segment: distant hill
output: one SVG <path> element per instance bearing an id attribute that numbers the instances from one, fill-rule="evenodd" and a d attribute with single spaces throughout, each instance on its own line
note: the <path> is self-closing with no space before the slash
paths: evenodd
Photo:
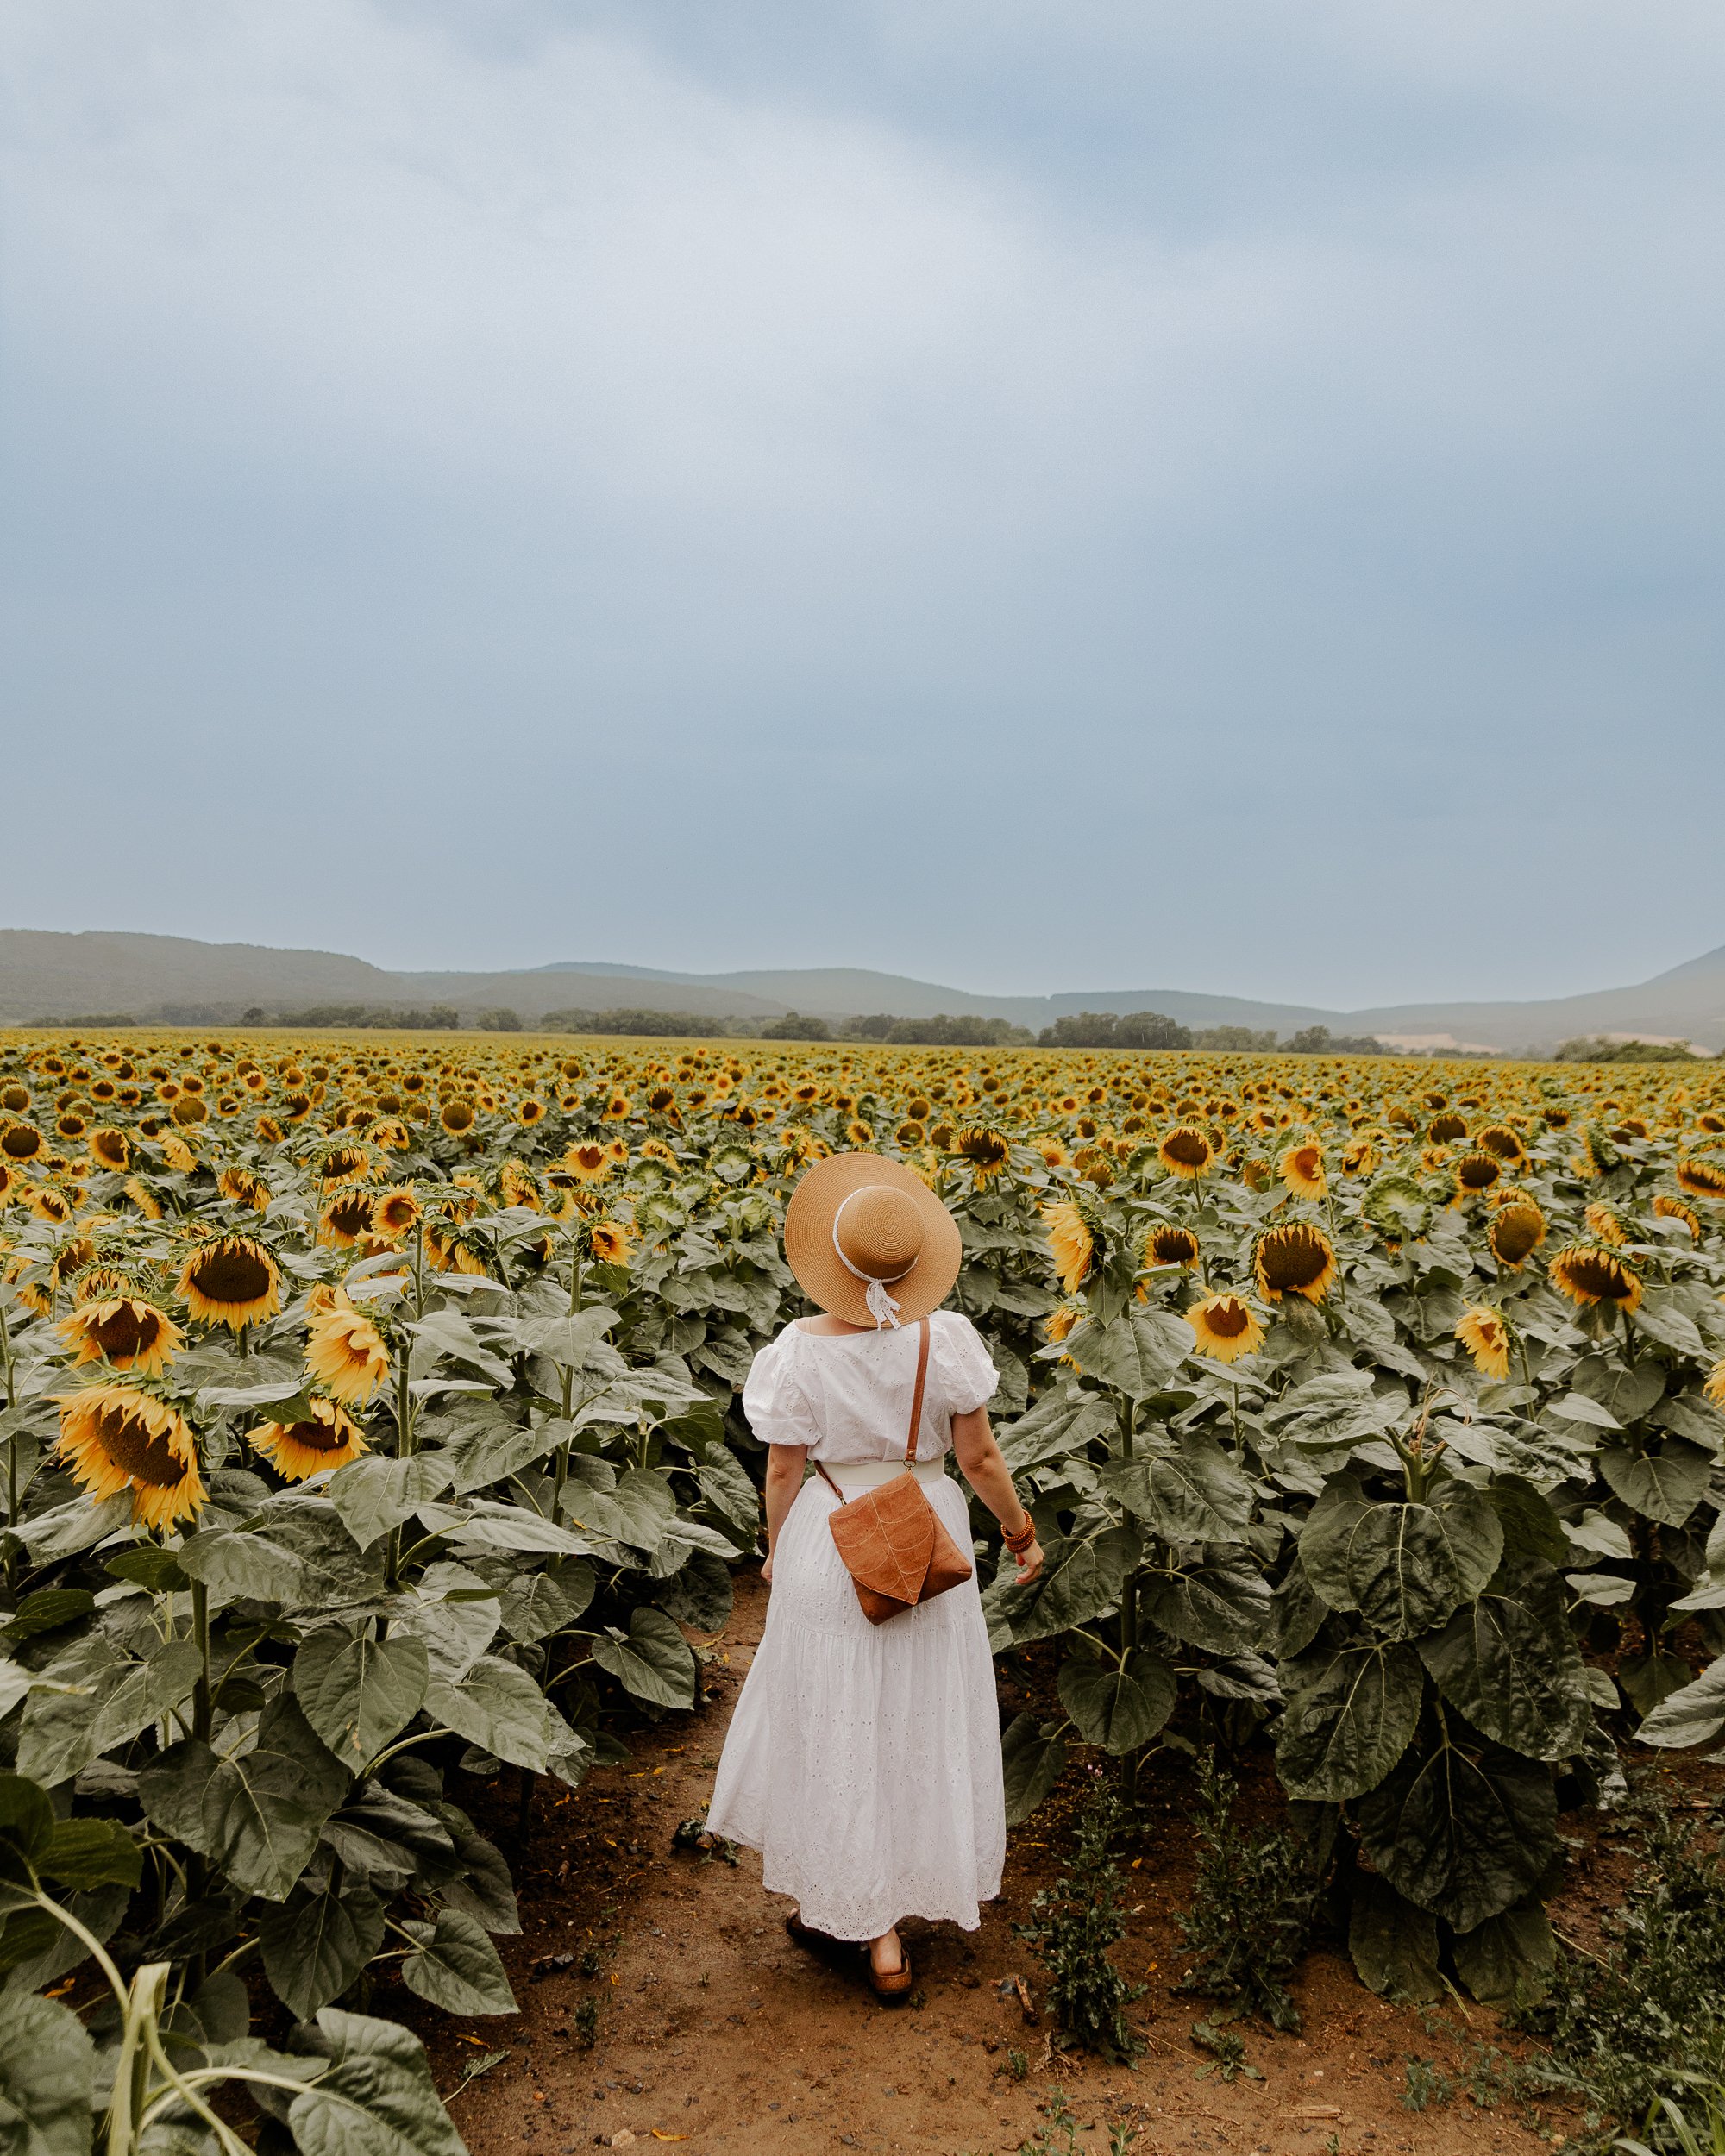
<path id="1" fill-rule="evenodd" d="M 1078 990 L 1045 997 L 996 996 L 857 968 L 749 969 L 721 974 L 681 973 L 599 960 L 492 973 L 388 971 L 348 955 L 114 931 L 74 933 L 0 929 L 0 1024 L 102 1013 L 201 1023 L 234 1023 L 255 1006 L 274 1014 L 318 1006 L 451 1006 L 466 1020 L 489 1008 L 508 1006 L 530 1026 L 555 1009 L 671 1009 L 712 1017 L 770 1018 L 793 1008 L 831 1019 L 878 1012 L 916 1018 L 943 1013 L 1001 1018 L 1038 1030 L 1068 1012 L 1157 1011 L 1192 1027 L 1232 1025 L 1286 1033 L 1321 1024 L 1339 1034 L 1374 1034 L 1388 1042 L 1482 1046 L 1503 1051 L 1550 1046 L 1575 1036 L 1641 1034 L 1725 1049 L 1725 947 L 1638 985 L 1552 1000 L 1406 1004 L 1348 1012 L 1164 988 Z"/>

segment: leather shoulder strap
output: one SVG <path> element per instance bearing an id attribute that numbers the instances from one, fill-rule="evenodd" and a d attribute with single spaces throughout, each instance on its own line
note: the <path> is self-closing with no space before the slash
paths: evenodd
<path id="1" fill-rule="evenodd" d="M 906 1453 L 906 1463 L 907 1468 L 915 1459 L 930 1351 L 930 1321 L 925 1316 L 919 1324 L 919 1349 L 915 1384 Z"/>

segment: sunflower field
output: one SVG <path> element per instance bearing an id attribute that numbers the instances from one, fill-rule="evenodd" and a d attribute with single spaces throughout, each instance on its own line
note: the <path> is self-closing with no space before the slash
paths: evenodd
<path id="1" fill-rule="evenodd" d="M 1346 1905 L 1361 1978 L 1396 1996 L 1433 1997 L 1448 1976 L 1487 2000 L 1534 1994 L 1553 1952 L 1542 1902 L 1560 1859 L 1559 1815 L 1615 1786 L 1622 1744 L 1700 1745 L 1725 1730 L 1725 1084 L 1693 1066 L 1538 1066 L 1371 1059 L 251 1033 L 126 1031 L 110 1037 L 0 1036 L 0 1984 L 30 2043 L 0 2061 L 0 2130 L 22 2121 L 21 2148 L 85 2149 L 99 2115 L 110 2151 L 239 2149 L 209 2091 L 243 2083 L 275 2147 L 459 2147 L 413 2036 L 370 2011 L 394 1984 L 462 2015 L 514 2009 L 495 1938 L 518 1928 L 509 1865 L 461 1802 L 505 1767 L 578 1787 L 626 1720 L 690 1711 L 741 1560 L 757 1553 L 759 1455 L 737 1401 L 754 1351 L 804 1307 L 778 1247 L 784 1202 L 806 1161 L 845 1147 L 891 1151 L 923 1174 L 962 1222 L 967 1260 L 953 1299 L 983 1330 L 1002 1376 L 994 1421 L 1048 1552 L 1043 1576 L 1019 1589 L 987 1514 L 974 1512 L 993 1641 L 1051 1702 L 1003 1733 L 1011 1816 L 1027 1818 L 1081 1745 L 1116 1755 L 1127 1788 L 1151 1749 L 1270 1745 L 1297 1824 Z"/>

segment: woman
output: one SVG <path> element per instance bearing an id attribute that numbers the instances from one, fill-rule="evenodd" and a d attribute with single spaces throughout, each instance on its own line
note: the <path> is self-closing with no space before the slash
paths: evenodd
<path id="1" fill-rule="evenodd" d="M 975 1570 L 959 1584 L 877 1625 L 865 1616 L 828 1524 L 835 1507 L 904 1472 L 920 1359 L 925 1376 L 912 1470 L 960 1553 L 973 1545 L 964 1492 L 944 1468 L 949 1445 L 971 1489 L 1000 1524 L 1022 1583 L 1036 1578 L 1044 1557 L 990 1429 L 986 1409 L 998 1375 L 969 1319 L 938 1308 L 957 1279 L 963 1251 L 957 1225 L 919 1176 L 883 1156 L 832 1156 L 806 1172 L 787 1210 L 785 1253 L 800 1285 L 823 1314 L 794 1323 L 756 1357 L 743 1397 L 752 1429 L 769 1447 L 766 1480 L 768 1622 L 727 1733 L 707 1821 L 712 1832 L 761 1851 L 766 1888 L 796 1897 L 786 1926 L 799 1943 L 829 1952 L 837 1942 L 868 1943 L 870 1983 L 883 1999 L 908 1996 L 913 1972 L 895 1927 L 906 1915 L 978 1926 L 978 1903 L 998 1894 L 1005 1849 L 1004 1804 L 994 1677 Z"/>

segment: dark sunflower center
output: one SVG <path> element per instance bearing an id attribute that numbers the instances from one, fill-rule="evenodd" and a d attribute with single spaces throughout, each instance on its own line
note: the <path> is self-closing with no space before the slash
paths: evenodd
<path id="1" fill-rule="evenodd" d="M 1165 1228 L 1156 1230 L 1151 1239 L 1152 1252 L 1162 1263 L 1184 1263 L 1197 1256 L 1197 1241 L 1189 1231 L 1177 1228 Z"/>
<path id="2" fill-rule="evenodd" d="M 1502 1214 L 1495 1224 L 1490 1239 L 1497 1256 L 1518 1263 L 1534 1246 L 1539 1236 L 1540 1223 L 1528 1213 L 1513 1212 Z"/>
<path id="3" fill-rule="evenodd" d="M 334 1226 L 343 1234 L 357 1235 L 370 1225 L 372 1214 L 371 1202 L 362 1196 L 351 1195 L 336 1200 L 330 1207 L 328 1216 Z"/>
<path id="4" fill-rule="evenodd" d="M 342 1448 L 348 1441 L 345 1432 L 319 1420 L 310 1420 L 297 1422 L 286 1426 L 284 1434 L 289 1440 L 304 1448 L 319 1451 L 331 1451 Z"/>
<path id="5" fill-rule="evenodd" d="M 1208 1141 L 1200 1133 L 1185 1129 L 1172 1132 L 1165 1142 L 1164 1149 L 1168 1156 L 1184 1165 L 1201 1166 L 1207 1163 L 1210 1154 Z"/>
<path id="6" fill-rule="evenodd" d="M 1470 1154 L 1458 1164 L 1458 1179 L 1463 1187 L 1471 1189 L 1488 1188 L 1501 1175 L 1500 1163 L 1488 1154 Z"/>
<path id="7" fill-rule="evenodd" d="M 1271 1287 L 1280 1289 L 1304 1288 L 1316 1281 L 1323 1274 L 1329 1259 L 1328 1249 L 1320 1238 L 1305 1227 L 1296 1226 L 1274 1232 L 1260 1248 L 1264 1276 Z"/>
<path id="8" fill-rule="evenodd" d="M 42 1140 L 40 1133 L 30 1125 L 15 1125 L 0 1136 L 0 1150 L 11 1159 L 22 1161 L 32 1158 L 41 1149 Z"/>
<path id="9" fill-rule="evenodd" d="M 1250 1314 L 1245 1307 L 1237 1300 L 1232 1299 L 1213 1306 L 1203 1313 L 1203 1321 L 1212 1333 L 1225 1338 L 1237 1338 L 1246 1329 Z"/>
<path id="10" fill-rule="evenodd" d="M 152 1309 L 141 1309 L 129 1303 L 123 1303 L 111 1316 L 88 1327 L 89 1334 L 110 1362 L 133 1357 L 153 1347 L 161 1333 L 160 1314 Z"/>
<path id="11" fill-rule="evenodd" d="M 164 1437 L 151 1432 L 134 1411 L 111 1409 L 103 1412 L 97 1427 L 97 1440 L 110 1460 L 136 1481 L 163 1488 L 173 1487 L 183 1479 L 187 1470 Z"/>
<path id="12" fill-rule="evenodd" d="M 191 1275 L 191 1283 L 204 1297 L 215 1303 L 245 1304 L 265 1297 L 270 1290 L 271 1278 L 267 1267 L 256 1254 L 242 1249 L 223 1249 L 210 1252 L 198 1260 Z"/>

